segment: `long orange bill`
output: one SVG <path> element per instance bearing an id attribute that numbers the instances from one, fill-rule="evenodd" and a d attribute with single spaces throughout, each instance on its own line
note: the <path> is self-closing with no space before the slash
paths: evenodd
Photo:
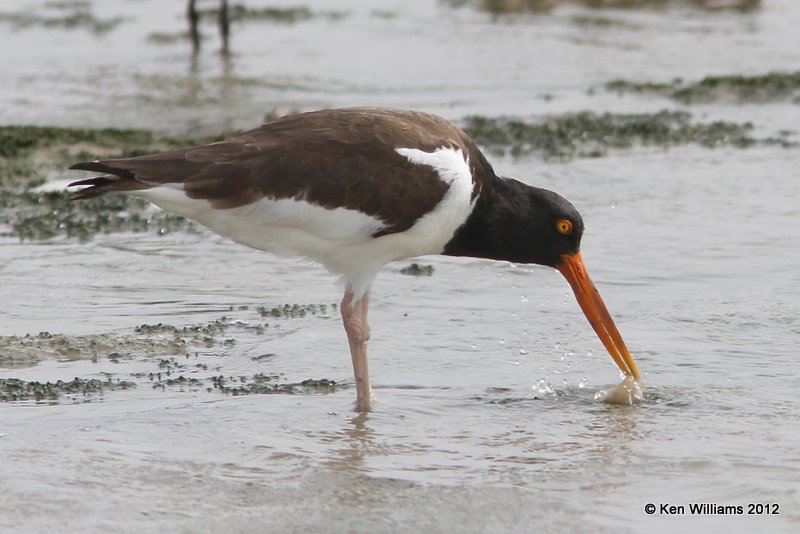
<path id="1" fill-rule="evenodd" d="M 556 267 L 568 281 L 574 292 L 580 306 L 592 327 L 618 367 L 624 374 L 637 380 L 641 379 L 640 374 L 613 320 L 597 290 L 588 274 L 580 253 L 572 255 L 563 255 L 561 264 Z"/>

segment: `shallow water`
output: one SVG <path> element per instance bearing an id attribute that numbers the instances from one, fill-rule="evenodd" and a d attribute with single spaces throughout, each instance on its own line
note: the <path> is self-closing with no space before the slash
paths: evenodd
<path id="1" fill-rule="evenodd" d="M 618 373 L 578 309 L 566 284 L 554 270 L 478 260 L 425 257 L 433 276 L 404 276 L 400 264 L 388 266 L 373 288 L 371 366 L 378 404 L 368 417 L 351 413 L 354 391 L 345 338 L 333 304 L 341 297 L 332 277 L 313 265 L 273 258 L 201 232 L 98 235 L 86 244 L 61 238 L 39 243 L 0 239 L 0 276 L 3 282 L 1 377 L 41 382 L 79 378 L 135 382 L 133 388 L 0 404 L 0 527 L 17 531 L 147 532 L 344 531 L 566 532 L 796 531 L 800 522 L 797 343 L 800 339 L 800 276 L 797 261 L 800 150 L 769 146 L 709 149 L 689 146 L 667 150 L 648 148 L 615 151 L 602 158 L 547 163 L 535 157 L 492 159 L 498 171 L 560 192 L 577 204 L 588 224 L 582 250 L 589 269 L 646 379 L 645 398 L 633 408 L 596 403 L 594 392 L 618 381 Z M 405 1 L 376 12 L 370 2 L 308 2 L 314 11 L 344 10 L 342 18 L 320 17 L 290 25 L 251 22 L 234 27 L 233 57 L 227 65 L 214 53 L 213 26 L 203 26 L 209 40 L 193 68 L 185 43 L 158 46 L 145 40 L 150 31 L 182 31 L 181 4 L 165 17 L 144 20 L 162 3 L 144 1 L 92 4 L 101 19 L 124 14 L 127 20 L 106 34 L 31 27 L 4 34 L 0 123 L 149 127 L 179 133 L 248 127 L 269 110 L 357 104 L 391 105 L 437 111 L 457 120 L 473 113 L 524 116 L 584 110 L 649 111 L 682 106 L 664 98 L 587 91 L 613 79 L 665 81 L 724 73 L 751 74 L 796 67 L 800 58 L 792 23 L 800 14 L 792 2 L 766 2 L 753 12 L 707 11 L 684 6 L 652 10 L 589 10 L 573 4 L 549 13 L 494 17 L 470 6 Z M 717 102 L 686 108 L 700 118 L 750 121 L 765 135 L 796 127 L 797 103 L 740 104 Z M 280 385 L 325 378 L 339 383 L 334 393 L 224 395 L 212 377 L 247 383 L 257 374 L 275 375 Z M 138 325 L 204 326 L 219 320 L 226 325 L 209 340 L 166 332 L 136 333 Z M 297 317 L 263 317 L 257 310 L 286 304 L 328 304 L 327 312 Z M 688 504 L 742 505 L 744 516 L 691 515 Z M 747 503 L 778 503 L 780 516 L 747 516 Z M 647 503 L 685 505 L 684 515 L 645 514 Z M 18 339 L 44 331 L 64 336 L 66 347 L 46 338 Z M 606 19 L 613 25 L 579 23 L 587 17 Z M 24 2 L 3 2 L 3 10 L 21 10 Z M 180 375 L 195 382 L 166 382 Z"/>

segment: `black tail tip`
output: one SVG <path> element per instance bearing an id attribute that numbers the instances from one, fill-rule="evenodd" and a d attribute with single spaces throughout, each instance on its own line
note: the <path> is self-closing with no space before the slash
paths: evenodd
<path id="1" fill-rule="evenodd" d="M 76 191 L 70 192 L 69 200 L 79 200 L 97 197 L 107 192 L 107 188 L 105 187 L 115 182 L 107 177 L 94 177 L 76 181 L 70 183 L 67 187 L 88 186 Z"/>
<path id="2" fill-rule="evenodd" d="M 74 181 L 68 184 L 67 187 L 72 187 L 88 185 L 90 186 L 95 185 L 99 185 L 98 181 L 103 179 L 95 177 L 96 178 L 91 178 Z"/>
<path id="3" fill-rule="evenodd" d="M 116 167 L 109 165 L 109 162 L 102 162 L 98 160 L 93 161 L 76 163 L 69 167 L 70 170 L 78 170 L 102 173 L 116 176 L 120 178 L 129 179 L 135 179 L 134 173 L 127 169 Z"/>

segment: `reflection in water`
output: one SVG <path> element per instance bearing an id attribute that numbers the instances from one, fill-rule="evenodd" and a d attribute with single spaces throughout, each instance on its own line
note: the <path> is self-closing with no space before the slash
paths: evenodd
<path id="1" fill-rule="evenodd" d="M 201 44 L 201 35 L 199 30 L 200 14 L 197 9 L 196 0 L 189 0 L 187 8 L 187 17 L 189 24 L 189 34 L 191 39 L 193 51 L 193 56 L 197 56 L 200 50 Z M 222 43 L 221 50 L 222 56 L 228 56 L 230 52 L 229 42 L 230 26 L 229 8 L 227 0 L 220 0 L 220 4 L 218 14 L 218 25 Z"/>
<path id="2" fill-rule="evenodd" d="M 351 472 L 365 472 L 365 459 L 377 449 L 382 447 L 377 444 L 374 430 L 366 425 L 370 415 L 366 413 L 359 413 L 349 421 L 348 426 L 339 432 L 322 436 L 322 441 L 342 446 L 332 451 L 326 463 L 332 470 Z"/>
<path id="3" fill-rule="evenodd" d="M 396 478 L 412 481 L 449 480 L 472 484 L 498 483 L 530 488 L 532 481 L 558 485 L 579 481 L 582 487 L 601 490 L 616 486 L 622 479 L 599 476 L 604 473 L 624 473 L 636 456 L 637 444 L 649 438 L 650 431 L 640 429 L 641 417 L 648 412 L 642 407 L 612 407 L 596 404 L 578 416 L 574 409 L 590 401 L 580 396 L 571 398 L 552 398 L 553 402 L 516 402 L 499 407 L 495 404 L 487 405 L 482 418 L 472 404 L 447 408 L 448 427 L 441 426 L 441 418 L 423 411 L 406 413 L 404 427 L 398 428 L 396 418 L 383 419 L 380 414 L 360 414 L 353 417 L 339 430 L 306 432 L 303 439 L 316 442 L 323 450 L 320 455 L 322 465 L 333 471 L 372 478 Z M 576 415 L 581 422 L 574 431 Z"/>
<path id="4" fill-rule="evenodd" d="M 228 0 L 221 0 L 220 11 L 218 20 L 220 32 L 222 40 L 222 47 L 221 51 L 224 56 L 228 56 L 230 51 L 229 44 L 230 25 L 229 20 Z"/>
<path id="5" fill-rule="evenodd" d="M 196 0 L 189 0 L 187 11 L 187 16 L 190 28 L 189 32 L 193 47 L 193 52 L 195 57 L 199 51 L 201 42 L 200 43 L 199 22 L 199 14 L 196 8 Z"/>
<path id="6" fill-rule="evenodd" d="M 186 91 L 178 99 L 182 106 L 193 108 L 203 106 L 209 99 L 203 95 L 210 79 L 207 69 L 203 69 L 199 52 L 199 36 L 192 35 L 193 49 L 189 63 L 189 68 L 184 86 Z M 228 37 L 228 23 L 226 18 L 224 24 L 223 43 L 220 58 L 221 71 L 216 85 L 219 92 L 213 99 L 219 102 L 231 101 L 235 97 L 232 92 L 237 84 L 242 82 L 235 75 L 233 59 L 229 52 Z M 191 32 L 198 31 L 194 27 Z M 219 25 L 223 26 L 222 20 Z"/>

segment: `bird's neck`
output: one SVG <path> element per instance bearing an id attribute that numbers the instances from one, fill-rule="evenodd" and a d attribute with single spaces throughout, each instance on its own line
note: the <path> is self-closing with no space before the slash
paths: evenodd
<path id="1" fill-rule="evenodd" d="M 524 215 L 530 210 L 527 201 L 531 187 L 513 179 L 498 177 L 492 173 L 482 184 L 481 192 L 469 217 L 445 246 L 443 254 L 453 256 L 464 256 L 514 262 L 528 262 L 525 243 L 525 224 Z"/>

